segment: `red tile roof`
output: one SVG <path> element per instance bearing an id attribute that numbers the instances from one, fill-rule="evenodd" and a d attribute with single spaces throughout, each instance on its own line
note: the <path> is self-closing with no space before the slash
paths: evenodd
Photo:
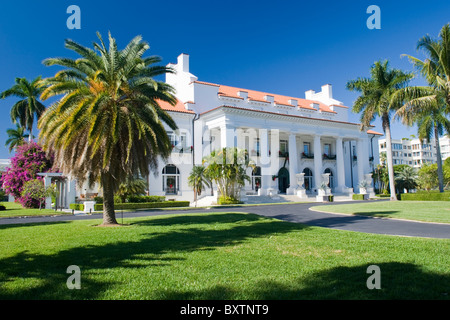
<path id="1" fill-rule="evenodd" d="M 383 136 L 383 134 L 382 133 L 378 133 L 378 132 L 372 130 L 368 130 L 367 132 L 368 134 L 379 135 Z"/>
<path id="2" fill-rule="evenodd" d="M 248 92 L 248 99 L 251 101 L 268 102 L 263 98 L 266 96 L 270 96 L 274 97 L 274 102 L 277 104 L 295 107 L 295 106 L 289 103 L 289 100 L 296 100 L 298 104 L 298 107 L 309 110 L 317 110 L 310 104 L 314 103 L 319 105 L 319 110 L 323 112 L 336 113 L 335 111 L 331 110 L 329 106 L 318 101 L 304 99 L 269 93 L 259 91 L 251 90 L 228 86 L 215 84 L 201 81 L 195 81 L 193 82 L 206 85 L 217 86 L 219 87 L 219 95 L 221 96 L 230 97 L 238 99 L 243 99 L 238 94 L 239 91 L 243 91 Z M 341 107 L 346 107 L 344 106 L 338 106 Z"/>
<path id="3" fill-rule="evenodd" d="M 175 106 L 173 106 L 167 102 L 159 100 L 158 99 L 158 103 L 160 107 L 164 110 L 174 112 L 189 113 L 194 114 L 195 112 L 191 110 L 187 110 L 185 107 L 184 103 L 183 103 L 179 100 L 177 100 L 177 102 Z"/>

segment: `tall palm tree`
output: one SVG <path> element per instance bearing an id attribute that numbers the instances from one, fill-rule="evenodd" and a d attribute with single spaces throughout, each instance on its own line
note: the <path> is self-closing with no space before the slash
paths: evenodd
<path id="1" fill-rule="evenodd" d="M 174 71 L 166 67 L 154 65 L 162 60 L 157 56 L 143 57 L 149 46 L 140 36 L 135 37 L 122 51 L 118 49 L 115 39 L 109 33 L 109 46 L 105 45 L 101 35 L 97 33 L 99 43 L 94 43 L 94 49 L 87 48 L 71 40 L 66 40 L 65 46 L 79 55 L 79 59 L 61 58 L 50 58 L 44 61 L 46 66 L 58 65 L 66 68 L 53 77 L 45 80 L 48 86 L 42 95 L 42 100 L 58 95 L 64 96 L 48 108 L 39 121 L 40 139 L 47 151 L 54 153 L 55 165 L 63 172 L 74 177 L 80 182 L 87 180 L 90 185 L 98 181 L 103 189 L 104 200 L 103 225 L 117 224 L 114 208 L 114 194 L 122 183 L 130 176 L 148 176 L 150 170 L 156 172 L 159 157 L 166 161 L 171 152 L 171 144 L 163 123 L 176 130 L 177 126 L 169 114 L 160 107 L 158 103 L 163 100 L 175 106 L 174 88 L 153 78 Z"/>
<path id="2" fill-rule="evenodd" d="M 426 56 L 424 60 L 408 55 L 403 55 L 408 57 L 418 71 L 428 81 L 428 86 L 423 86 L 407 87 L 400 90 L 392 98 L 398 102 L 403 100 L 404 104 L 396 113 L 396 116 L 401 117 L 403 122 L 410 126 L 417 122 L 418 128 L 419 140 L 427 139 L 429 142 L 434 136 L 437 156 L 437 162 L 440 193 L 444 191 L 444 184 L 442 162 L 442 158 L 440 149 L 439 138 L 445 131 L 450 134 L 450 120 L 447 118 L 450 113 L 450 27 L 448 23 L 441 30 L 440 35 L 440 39 L 434 39 L 428 35 L 425 36 L 418 41 L 417 50 L 422 50 Z"/>
<path id="3" fill-rule="evenodd" d="M 124 202 L 125 204 L 127 196 L 135 195 L 137 196 L 145 194 L 148 188 L 147 182 L 146 180 L 139 177 L 129 176 L 126 180 L 126 181 L 120 184 L 118 189 L 117 194 L 121 199 L 123 204 Z"/>
<path id="4" fill-rule="evenodd" d="M 407 54 L 401 56 L 407 56 L 421 74 L 427 81 L 429 85 L 438 89 L 443 93 L 447 107 L 447 112 L 450 112 L 450 24 L 445 24 L 440 32 L 438 39 L 434 39 L 429 35 L 422 37 L 417 44 L 417 50 L 421 50 L 426 54 L 426 59 L 422 60 Z"/>
<path id="5" fill-rule="evenodd" d="M 14 130 L 13 128 L 7 129 L 8 138 L 6 141 L 5 146 L 9 146 L 9 152 L 11 152 L 14 148 L 23 144 L 25 140 L 25 139 L 29 137 L 29 135 L 25 133 L 25 129 L 18 124 L 16 124 L 16 128 Z"/>
<path id="6" fill-rule="evenodd" d="M 416 123 L 418 127 L 418 137 L 422 142 L 425 138 L 429 143 L 434 136 L 437 159 L 437 163 L 439 183 L 439 188 L 440 192 L 444 192 L 444 183 L 442 161 L 439 139 L 443 134 L 445 130 L 448 134 L 450 131 L 450 121 L 447 117 L 448 115 L 446 103 L 446 97 L 445 92 L 433 86 L 427 87 L 411 87 L 405 88 L 394 95 L 393 99 L 400 101 L 407 101 L 401 108 L 396 111 L 396 116 L 401 117 L 404 124 L 411 126 Z"/>
<path id="7" fill-rule="evenodd" d="M 39 96 L 41 95 L 45 88 L 40 76 L 30 82 L 25 78 L 15 78 L 15 84 L 11 88 L 6 90 L 0 94 L 0 98 L 6 98 L 12 96 L 20 98 L 12 107 L 10 113 L 11 119 L 13 123 L 18 123 L 25 129 L 29 130 L 29 141 L 31 141 L 34 122 L 35 120 L 39 120 L 46 108 L 39 100 Z"/>
<path id="8" fill-rule="evenodd" d="M 361 113 L 361 121 L 362 129 L 366 128 L 376 117 L 380 117 L 382 122 L 382 127 L 386 137 L 386 148 L 387 150 L 386 157 L 388 169 L 391 200 L 397 200 L 396 194 L 392 154 L 391 135 L 390 123 L 392 113 L 402 105 L 398 103 L 391 103 L 391 99 L 394 93 L 398 90 L 405 87 L 408 82 L 414 76 L 410 73 L 406 73 L 400 70 L 390 68 L 388 61 L 376 61 L 370 70 L 370 78 L 359 78 L 349 81 L 346 86 L 348 90 L 361 93 L 354 103 L 353 112 Z"/>
<path id="9" fill-rule="evenodd" d="M 210 187 L 211 184 L 205 172 L 206 168 L 202 166 L 194 166 L 188 178 L 188 185 L 192 187 L 194 192 L 194 197 L 195 205 L 197 205 L 197 198 L 206 187 Z"/>

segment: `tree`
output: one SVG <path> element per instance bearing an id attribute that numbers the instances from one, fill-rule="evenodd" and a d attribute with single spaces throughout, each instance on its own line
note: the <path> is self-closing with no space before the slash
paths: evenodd
<path id="1" fill-rule="evenodd" d="M 35 200 L 39 202 L 39 209 L 41 209 L 44 202 L 47 197 L 56 196 L 55 185 L 51 185 L 46 188 L 42 179 L 34 179 L 26 182 L 23 187 L 22 194 L 22 198 L 30 198 Z"/>
<path id="2" fill-rule="evenodd" d="M 149 47 L 140 36 L 135 37 L 123 50 L 118 50 L 116 41 L 109 33 L 109 46 L 105 45 L 101 35 L 97 32 L 99 43 L 94 43 L 94 49 L 87 48 L 71 40 L 66 40 L 65 46 L 80 56 L 76 59 L 66 58 L 50 58 L 43 61 L 46 66 L 58 65 L 66 68 L 56 73 L 53 78 L 45 79 L 47 87 L 41 97 L 45 100 L 54 96 L 63 95 L 58 101 L 49 107 L 38 123 L 41 130 L 39 137 L 47 151 L 54 153 L 56 164 L 61 171 L 75 178 L 80 182 L 87 181 L 92 186 L 95 182 L 99 182 L 104 194 L 103 225 L 117 224 L 114 208 L 114 194 L 129 176 L 148 176 L 150 170 L 156 172 L 159 158 L 167 160 L 171 152 L 171 144 L 163 123 L 176 130 L 177 126 L 169 114 L 158 105 L 161 100 L 175 106 L 176 100 L 173 87 L 153 78 L 174 71 L 168 67 L 154 65 L 162 60 L 157 56 L 142 57 Z"/>
<path id="3" fill-rule="evenodd" d="M 36 179 L 43 179 L 37 175 L 37 173 L 46 172 L 52 168 L 52 158 L 35 142 L 32 141 L 17 147 L 15 155 L 11 160 L 11 165 L 2 175 L 0 182 L 5 193 L 13 196 L 17 202 L 21 203 L 25 207 L 35 208 L 39 206 L 39 201 L 35 198 L 28 196 L 22 196 L 23 186 L 28 181 Z"/>
<path id="4" fill-rule="evenodd" d="M 16 129 L 11 128 L 6 131 L 8 135 L 8 139 L 6 141 L 5 146 L 9 146 L 9 152 L 10 152 L 16 147 L 22 145 L 25 141 L 25 139 L 29 137 L 29 135 L 25 133 L 25 129 L 18 124 L 16 124 Z"/>
<path id="5" fill-rule="evenodd" d="M 234 147 L 232 148 L 224 148 L 218 151 L 214 151 L 208 156 L 203 159 L 203 164 L 206 165 L 205 174 L 208 176 L 210 180 L 216 183 L 221 199 L 228 201 L 239 201 L 241 188 L 245 185 L 245 181 L 250 181 L 250 177 L 246 173 L 246 169 L 251 166 L 248 155 L 246 150 L 240 149 Z"/>
<path id="6" fill-rule="evenodd" d="M 441 152 L 440 150 L 439 137 L 443 135 L 444 130 L 450 134 L 450 121 L 448 118 L 450 111 L 450 96 L 449 92 L 450 76 L 450 33 L 449 25 L 445 25 L 441 32 L 442 40 L 434 40 L 428 35 L 419 40 L 417 49 L 422 49 L 425 53 L 427 57 L 424 61 L 406 54 L 418 70 L 427 80 L 429 86 L 423 86 L 407 87 L 400 90 L 392 97 L 397 102 L 403 101 L 406 103 L 396 112 L 396 116 L 401 117 L 404 124 L 411 126 L 415 123 L 418 125 L 418 134 L 421 141 L 425 139 L 429 142 L 434 136 L 437 158 L 437 166 L 440 192 L 444 192 L 444 183 Z"/>
<path id="7" fill-rule="evenodd" d="M 391 116 L 401 105 L 398 103 L 391 103 L 391 99 L 394 93 L 398 90 L 405 87 L 408 82 L 412 79 L 413 75 L 410 73 L 406 73 L 400 70 L 390 68 L 388 61 L 378 61 L 370 68 L 370 78 L 359 78 L 347 82 L 347 89 L 361 93 L 353 105 L 353 112 L 361 113 L 361 126 L 364 131 L 376 117 L 380 117 L 382 122 L 382 127 L 386 137 L 386 146 L 387 152 L 386 157 L 389 176 L 389 180 L 391 200 L 397 200 L 395 189 L 395 184 L 393 166 L 390 122 Z"/>
<path id="8" fill-rule="evenodd" d="M 116 194 L 121 198 L 122 203 L 125 203 L 128 196 L 139 195 L 143 195 L 145 194 L 148 187 L 147 184 L 146 180 L 136 177 L 128 177 L 125 182 L 121 183 Z"/>
<path id="9" fill-rule="evenodd" d="M 206 187 L 210 187 L 211 184 L 205 173 L 206 169 L 205 167 L 201 166 L 194 166 L 188 178 L 188 185 L 193 188 L 194 194 L 194 199 L 196 206 L 197 204 L 197 198 Z"/>
<path id="10" fill-rule="evenodd" d="M 423 165 L 419 170 L 419 177 L 418 181 L 419 187 L 420 189 L 431 190 L 437 186 L 439 185 L 439 181 L 437 171 L 437 164 L 430 164 L 428 165 Z"/>
<path id="11" fill-rule="evenodd" d="M 39 119 L 45 111 L 45 106 L 39 101 L 39 97 L 46 87 L 39 76 L 30 82 L 25 78 L 15 78 L 15 84 L 11 88 L 1 93 L 0 96 L 3 99 L 12 96 L 22 99 L 18 101 L 12 106 L 10 113 L 12 123 L 19 123 L 21 127 L 29 131 L 29 141 L 31 141 L 34 121 Z"/>
<path id="12" fill-rule="evenodd" d="M 416 169 L 410 166 L 406 165 L 400 165 L 394 167 L 396 183 L 399 190 L 399 193 L 402 193 L 404 188 L 405 189 L 409 192 L 411 190 L 416 188 L 417 184 L 418 174 Z"/>

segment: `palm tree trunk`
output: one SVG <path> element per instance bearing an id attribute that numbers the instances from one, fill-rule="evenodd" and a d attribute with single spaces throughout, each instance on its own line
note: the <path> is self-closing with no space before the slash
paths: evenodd
<path id="1" fill-rule="evenodd" d="M 118 224 L 115 217 L 114 202 L 114 192 L 112 182 L 112 177 L 107 174 L 102 174 L 101 181 L 102 179 L 103 195 L 103 221 L 102 225 L 111 225 Z"/>
<path id="2" fill-rule="evenodd" d="M 439 184 L 439 190 L 441 193 L 444 192 L 443 174 L 442 159 L 440 148 L 439 139 L 439 134 L 437 125 L 435 123 L 434 129 L 435 145 L 436 149 L 437 161 L 437 168 Z"/>
<path id="3" fill-rule="evenodd" d="M 393 163 L 392 151 L 391 136 L 389 119 L 384 118 L 386 119 L 383 119 L 386 138 L 386 146 L 387 150 L 386 155 L 387 164 L 389 180 L 390 190 L 390 198 L 393 202 L 397 200 L 395 185 L 395 181 Z"/>

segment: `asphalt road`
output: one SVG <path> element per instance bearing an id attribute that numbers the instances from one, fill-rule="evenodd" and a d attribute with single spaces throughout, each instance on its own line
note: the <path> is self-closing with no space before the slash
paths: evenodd
<path id="1" fill-rule="evenodd" d="M 186 210 L 158 210 L 129 212 L 123 213 L 123 218 L 152 216 L 161 215 L 206 212 L 242 212 L 251 213 L 296 223 L 300 223 L 308 225 L 336 229 L 369 233 L 390 235 L 450 239 L 450 224 L 427 223 L 398 220 L 387 218 L 374 218 L 370 217 L 325 213 L 309 210 L 312 207 L 319 205 L 325 205 L 322 203 L 304 203 L 300 204 L 286 204 L 251 206 L 240 206 L 213 208 L 208 209 L 202 208 Z M 37 223 L 63 221 L 91 219 L 101 219 L 101 214 L 95 214 L 91 215 L 68 215 L 47 217 L 3 218 L 0 219 L 0 225 L 28 223 Z M 119 222 L 122 216 L 120 211 L 116 211 L 116 216 Z M 342 204 L 347 202 L 338 202 Z"/>

